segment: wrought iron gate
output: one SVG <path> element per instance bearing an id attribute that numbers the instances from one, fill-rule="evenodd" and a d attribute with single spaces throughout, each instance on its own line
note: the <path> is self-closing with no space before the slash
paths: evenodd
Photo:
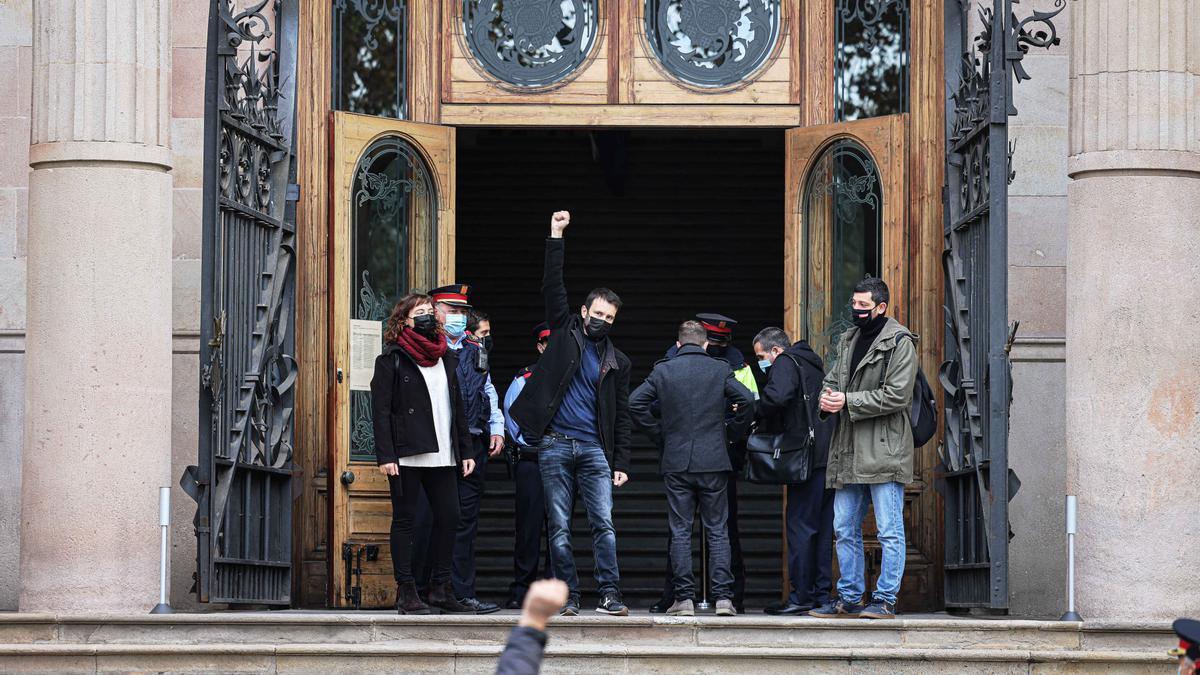
<path id="1" fill-rule="evenodd" d="M 994 0 L 978 6 L 978 32 L 971 36 L 970 0 L 946 1 L 946 72 L 948 89 L 945 212 L 946 361 L 939 372 L 947 409 L 943 458 L 945 484 L 945 600 L 948 607 L 1008 608 L 1008 503 L 1020 484 L 1008 467 L 1008 441 L 1011 386 L 1009 352 L 1018 324 L 1009 324 L 1007 308 L 1008 186 L 1014 176 L 1011 161 L 1015 147 L 1008 140 L 1008 118 L 1017 113 L 1012 101 L 1012 85 L 1030 78 L 1020 62 L 1031 47 L 1047 48 L 1060 42 L 1052 20 L 1065 6 L 1065 0 L 1054 0 L 1054 12 L 1035 12 L 1019 21 L 1011 8 L 1021 0 Z"/>
<path id="2" fill-rule="evenodd" d="M 294 304 L 295 174 L 294 145 L 297 8 L 294 0 L 212 0 L 210 7 L 206 84 L 201 339 L 199 466 L 189 467 L 181 482 L 198 503 L 195 522 L 198 545 L 197 595 L 201 602 L 289 605 L 292 590 L 291 531 L 294 388 L 297 370 L 294 358 Z"/>

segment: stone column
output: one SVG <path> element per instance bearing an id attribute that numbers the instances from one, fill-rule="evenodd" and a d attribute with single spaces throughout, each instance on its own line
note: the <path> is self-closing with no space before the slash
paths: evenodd
<path id="1" fill-rule="evenodd" d="M 1076 0 L 1072 5 L 1069 258 L 1067 281 L 1066 363 L 1068 490 L 1079 496 L 1078 609 L 1085 618 L 1168 618 L 1200 608 L 1200 590 L 1195 585 L 1191 537 L 1196 533 L 1196 496 L 1200 478 L 1200 195 L 1200 4 L 1193 0 Z"/>
<path id="2" fill-rule="evenodd" d="M 146 611 L 157 602 L 159 542 L 157 488 L 170 484 L 171 428 L 171 158 L 169 150 L 170 0 L 35 0 L 29 225 L 20 610 L 27 611 Z"/>

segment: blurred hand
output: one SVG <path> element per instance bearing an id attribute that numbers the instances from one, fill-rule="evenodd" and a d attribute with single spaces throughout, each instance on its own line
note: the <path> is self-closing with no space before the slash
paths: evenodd
<path id="1" fill-rule="evenodd" d="M 621 487 L 627 482 L 629 478 L 627 474 L 620 471 L 614 472 L 613 485 L 616 487 Z"/>
<path id="2" fill-rule="evenodd" d="M 492 435 L 490 438 L 490 446 L 489 457 L 494 457 L 500 454 L 504 448 L 504 437 L 500 435 Z"/>
<path id="3" fill-rule="evenodd" d="M 563 581 L 556 579 L 543 579 L 531 584 L 525 598 L 521 618 L 518 625 L 544 630 L 548 619 L 556 614 L 565 604 L 568 598 L 568 587 Z"/>
<path id="4" fill-rule="evenodd" d="M 379 470 L 385 475 L 390 476 L 395 476 L 399 475 L 399 468 L 398 464 L 393 462 L 385 464 L 379 466 Z"/>
<path id="5" fill-rule="evenodd" d="M 565 229 L 570 224 L 570 213 L 567 211 L 557 211 L 552 215 L 551 228 L 551 238 L 561 238 Z"/>
<path id="6" fill-rule="evenodd" d="M 476 465 L 475 460 L 471 459 L 467 459 L 462 461 L 462 469 L 464 477 L 469 476 L 474 470 Z"/>

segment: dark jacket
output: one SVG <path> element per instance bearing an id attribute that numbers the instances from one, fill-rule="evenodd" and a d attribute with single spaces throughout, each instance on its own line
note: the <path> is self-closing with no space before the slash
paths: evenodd
<path id="1" fill-rule="evenodd" d="M 526 441 L 532 443 L 541 438 L 558 411 L 572 379 L 581 366 L 582 350 L 586 339 L 581 314 L 570 310 L 563 278 L 564 240 L 547 238 L 542 291 L 544 298 L 547 323 L 552 331 L 548 346 L 537 362 L 535 370 L 511 408 L 511 415 L 520 427 Z M 602 446 L 614 471 L 629 472 L 631 425 L 628 408 L 630 361 L 606 336 L 601 345 L 600 382 L 597 391 L 599 432 Z"/>
<path id="2" fill-rule="evenodd" d="M 823 379 L 825 375 L 823 361 L 803 340 L 794 344 L 775 360 L 768 372 L 767 382 L 761 391 L 756 413 L 760 422 L 760 430 L 775 433 L 784 432 L 783 449 L 801 448 L 806 441 L 810 424 L 815 432 L 812 468 L 827 467 L 828 452 L 835 421 L 819 419 L 819 398 Z M 797 362 L 804 368 L 804 380 L 809 397 L 807 412 L 800 388 L 801 380 Z"/>
<path id="3" fill-rule="evenodd" d="M 383 353 L 376 357 L 374 375 L 371 382 L 373 424 L 377 461 L 379 465 L 395 462 L 399 458 L 439 451 L 429 391 L 417 364 L 400 346 L 393 343 L 385 346 Z M 453 352 L 448 350 L 442 360 L 447 376 L 452 415 L 451 441 L 456 463 L 466 459 L 478 459 L 467 428 L 466 418 L 456 374 L 457 360 Z"/>
<path id="4" fill-rule="evenodd" d="M 751 418 L 754 402 L 752 393 L 737 381 L 727 362 L 710 356 L 697 346 L 684 345 L 673 358 L 659 361 L 645 381 L 631 395 L 629 405 L 631 417 L 662 449 L 660 468 L 661 473 L 688 472 L 692 473 L 732 471 L 732 467 L 727 448 L 731 434 L 727 432 L 726 415 L 731 403 L 738 409 L 730 425 L 734 430 L 745 426 Z M 656 402 L 659 410 L 657 416 L 653 411 Z"/>
<path id="5" fill-rule="evenodd" d="M 463 338 L 460 349 L 454 352 L 458 359 L 457 374 L 463 399 L 464 410 L 468 427 L 485 431 L 489 431 L 489 420 L 491 409 L 491 404 L 485 390 L 488 371 L 479 369 L 479 354 L 480 348 L 475 342 Z"/>
<path id="6" fill-rule="evenodd" d="M 530 627 L 518 626 L 512 630 L 497 666 L 496 675 L 537 675 L 543 659 L 547 636 L 545 632 Z"/>

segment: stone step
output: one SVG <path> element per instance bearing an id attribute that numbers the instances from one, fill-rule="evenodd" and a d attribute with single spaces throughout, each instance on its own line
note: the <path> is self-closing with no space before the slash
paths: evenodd
<path id="1" fill-rule="evenodd" d="M 979 672 L 1003 674 L 1107 672 L 1133 674 L 1166 672 L 1174 661 L 1162 650 L 1154 654 L 1136 651 L 991 649 L 851 648 L 708 646 L 632 646 L 618 642 L 574 644 L 552 638 L 542 673 L 793 673 L 798 671 L 832 673 L 950 673 Z M 374 673 L 493 673 L 502 645 L 463 645 L 418 640 L 371 644 L 239 644 L 169 645 L 82 644 L 38 644 L 0 645 L 0 673 L 39 672 L 78 673 L 149 671 L 164 673 L 326 673 L 333 672 Z"/>
<path id="2" fill-rule="evenodd" d="M 858 648 L 969 650 L 1068 650 L 1163 653 L 1175 642 L 1168 622 L 1069 622 L 999 619 L 970 619 L 933 615 L 885 621 L 773 617 L 759 614 L 725 618 L 712 616 L 670 617 L 637 612 L 625 618 L 591 614 L 553 619 L 549 631 L 554 643 L 576 645 L 600 642 L 634 648 L 738 647 L 752 649 L 779 648 L 841 649 Z M 0 644 L 109 645 L 317 644 L 336 645 L 363 645 L 418 641 L 465 646 L 500 644 L 517 621 L 516 611 L 482 616 L 401 616 L 388 612 L 329 612 L 279 611 L 146 615 L 0 614 Z"/>

